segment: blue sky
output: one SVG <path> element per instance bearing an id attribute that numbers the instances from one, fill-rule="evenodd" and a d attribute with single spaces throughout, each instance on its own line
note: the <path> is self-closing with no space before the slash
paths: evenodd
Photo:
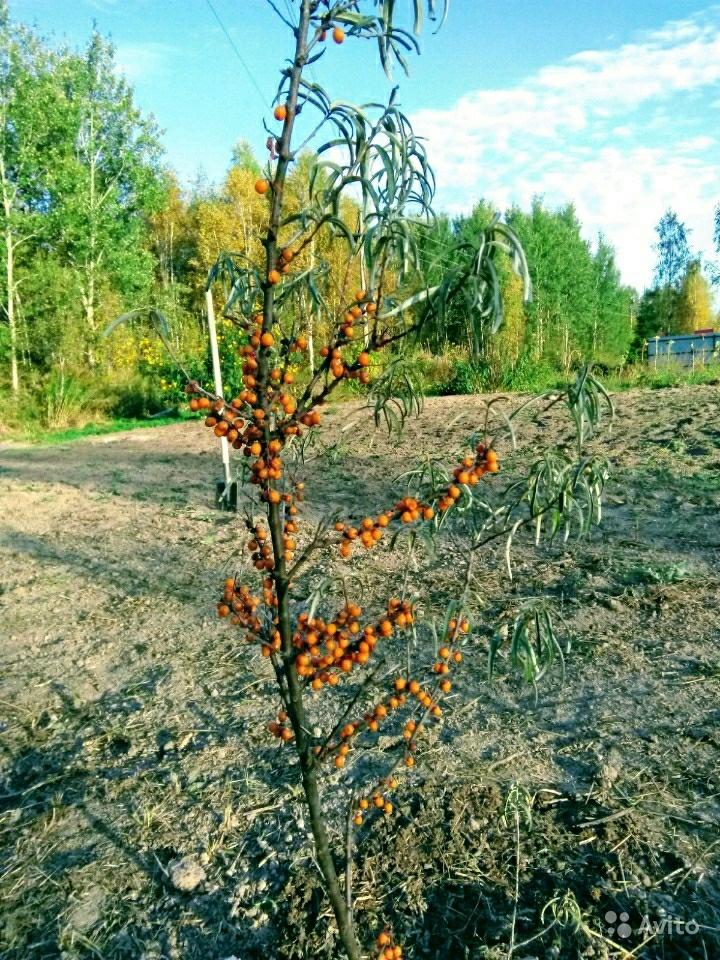
<path id="1" fill-rule="evenodd" d="M 526 206 L 537 193 L 553 204 L 574 200 L 589 240 L 601 230 L 615 243 L 624 279 L 641 288 L 652 280 L 654 225 L 668 205 L 690 226 L 692 247 L 712 255 L 712 210 L 720 198 L 720 6 L 682 0 L 516 0 L 508 5 L 481 0 L 452 0 L 449 20 L 438 36 L 426 31 L 421 40 L 423 56 L 413 60 L 410 79 L 398 75 L 403 106 L 425 137 L 438 179 L 437 207 L 454 213 L 469 209 L 477 198 L 488 197 L 502 207 L 516 201 Z M 263 0 L 211 0 L 267 101 L 258 93 L 204 0 L 10 0 L 11 13 L 19 20 L 37 24 L 45 35 L 77 45 L 84 43 L 94 23 L 116 43 L 118 64 L 135 86 L 138 103 L 158 119 L 170 163 L 186 183 L 201 171 L 211 180 L 221 179 L 236 140 L 248 139 L 262 156 L 266 135 L 261 124 L 278 80 L 278 67 L 289 50 L 287 32 Z M 372 68 L 362 43 L 332 46 L 313 72 L 334 97 L 362 102 L 385 97 L 391 87 L 371 54 Z"/>

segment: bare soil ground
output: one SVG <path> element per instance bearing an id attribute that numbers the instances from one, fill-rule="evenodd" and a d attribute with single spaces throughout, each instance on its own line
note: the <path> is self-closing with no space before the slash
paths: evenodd
<path id="1" fill-rule="evenodd" d="M 359 834 L 354 887 L 364 936 L 390 921 L 409 958 L 502 958 L 551 958 L 567 957 L 720 958 L 720 652 L 720 389 L 692 387 L 620 395 L 614 431 L 592 442 L 614 462 L 603 525 L 586 539 L 536 549 L 527 537 L 516 544 L 515 580 L 507 580 L 500 547 L 489 550 L 472 585 L 477 625 L 468 641 L 461 679 L 443 721 L 422 743 L 416 767 L 397 790 L 395 816 Z M 212 507 L 217 452 L 207 431 L 185 424 L 50 447 L 0 446 L 0 844 L 0 956 L 9 960 L 52 958 L 323 958 L 339 956 L 319 889 L 294 769 L 265 729 L 278 706 L 268 662 L 238 642 L 213 609 L 222 577 L 244 567 L 242 524 Z M 345 428 L 339 447 L 307 465 L 308 516 L 316 505 L 375 512 L 393 503 L 392 479 L 419 456 L 469 433 L 481 407 L 478 398 L 436 398 L 397 442 L 372 432 L 354 405 L 337 406 L 328 418 L 327 433 Z M 530 595 L 552 598 L 563 615 L 558 632 L 571 643 L 565 681 L 551 675 L 535 694 L 501 663 L 499 677 L 487 680 L 488 638 Z M 397 555 L 375 554 L 352 562 L 369 608 L 391 595 L 404 571 Z M 429 615 L 441 609 L 458 574 L 450 556 L 437 566 L 420 561 L 414 580 L 420 607 Z M 176 889 L 168 865 L 188 855 L 206 877 L 192 892 Z M 563 441 L 567 425 L 555 412 L 540 423 L 539 444 Z M 522 469 L 528 446 L 504 460 L 498 483 Z M 335 570 L 335 559 L 323 558 L 310 579 Z M 352 772 L 331 775 L 332 785 L 347 783 Z"/>

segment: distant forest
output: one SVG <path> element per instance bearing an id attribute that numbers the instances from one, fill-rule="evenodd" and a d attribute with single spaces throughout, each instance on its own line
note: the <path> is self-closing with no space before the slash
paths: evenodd
<path id="1" fill-rule="evenodd" d="M 135 105 L 131 87 L 116 73 L 112 46 L 95 33 L 83 51 L 51 48 L 31 29 L 9 20 L 4 1 L 0 0 L 0 397 L 0 422 L 12 405 L 35 404 L 50 425 L 68 418 L 70 410 L 91 408 L 120 416 L 144 415 L 178 402 L 182 385 L 176 366 L 150 328 L 138 323 L 120 326 L 108 337 L 103 332 L 115 318 L 134 307 L 154 305 L 167 317 L 175 352 L 195 377 L 208 376 L 203 294 L 207 271 L 222 250 L 234 250 L 261 264 L 261 230 L 267 216 L 267 200 L 254 190 L 261 164 L 246 144 L 237 145 L 222 184 L 182 189 L 167 166 L 157 128 Z M 669 209 L 657 226 L 657 266 L 653 287 L 642 294 L 622 284 L 610 238 L 587 243 L 573 205 L 550 210 L 539 197 L 527 211 L 515 207 L 501 212 L 524 244 L 533 283 L 533 302 L 524 304 L 521 285 L 508 263 L 499 262 L 505 319 L 499 333 L 479 342 L 462 314 L 445 316 L 440 327 L 425 329 L 417 346 L 419 368 L 440 356 L 444 364 L 429 378 L 431 390 L 464 389 L 458 371 L 472 372 L 473 382 L 488 388 L 526 388 L 540 372 L 565 374 L 589 358 L 612 371 L 641 356 L 648 339 L 662 332 L 680 333 L 716 324 L 711 285 L 720 282 L 718 268 L 692 252 L 681 216 Z M 423 272 L 416 277 L 419 290 L 442 274 L 452 237 L 475 232 L 496 214 L 490 203 L 480 202 L 468 215 L 416 225 Z M 361 279 L 348 273 L 340 239 L 320 251 L 311 245 L 301 256 L 326 259 L 339 304 Z M 300 207 L 313 157 L 299 157 L 287 188 Z M 227 323 L 221 329 L 222 347 L 231 378 L 242 334 Z M 312 366 L 328 331 L 310 328 L 308 361 Z M 349 201 L 339 213 L 351 231 L 362 211 Z M 707 215 L 715 218 L 715 243 L 720 252 L 720 207 Z"/>

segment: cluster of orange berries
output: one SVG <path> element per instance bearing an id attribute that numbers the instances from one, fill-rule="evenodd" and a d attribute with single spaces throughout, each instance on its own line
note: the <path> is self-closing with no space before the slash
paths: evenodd
<path id="1" fill-rule="evenodd" d="M 431 505 L 419 503 L 414 497 L 406 497 L 397 503 L 395 507 L 385 511 L 375 518 L 365 517 L 357 528 L 339 521 L 335 525 L 335 530 L 343 534 L 339 549 L 340 555 L 344 558 L 348 558 L 351 554 L 353 542 L 360 542 L 366 549 L 370 549 L 382 539 L 385 530 L 393 520 L 397 519 L 404 523 L 410 523 L 422 518 L 427 521 L 431 520 L 435 514 Z"/>
<path id="2" fill-rule="evenodd" d="M 348 558 L 351 554 L 353 542 L 358 540 L 366 549 L 370 549 L 382 539 L 384 529 L 388 527 L 393 511 L 386 511 L 374 519 L 367 517 L 362 520 L 359 528 L 338 521 L 335 525 L 335 530 L 343 534 L 339 549 L 340 555 L 344 558 Z"/>
<path id="3" fill-rule="evenodd" d="M 420 502 L 414 497 L 406 496 L 391 509 L 385 511 L 375 518 L 365 517 L 358 527 L 338 521 L 335 525 L 335 530 L 343 535 L 338 549 L 340 554 L 345 560 L 351 556 L 353 542 L 359 542 L 368 550 L 381 541 L 385 530 L 394 519 L 406 524 L 422 520 L 429 521 L 433 519 L 435 511 L 432 505 Z M 453 472 L 455 483 L 451 483 L 437 501 L 436 506 L 439 511 L 445 512 L 461 497 L 462 491 L 458 484 L 474 486 L 485 473 L 497 473 L 499 468 L 497 453 L 480 443 L 476 448 L 475 456 L 467 456 Z"/>
<path id="4" fill-rule="evenodd" d="M 462 492 L 459 485 L 470 486 L 475 486 L 486 473 L 497 473 L 499 469 L 497 453 L 493 449 L 488 449 L 480 442 L 476 448 L 475 456 L 469 455 L 465 457 L 459 466 L 454 469 L 453 476 L 456 483 L 450 484 L 444 494 L 438 499 L 437 506 L 439 511 L 444 512 L 452 507 L 456 501 L 460 499 Z"/>
<path id="5" fill-rule="evenodd" d="M 283 526 L 283 555 L 285 562 L 289 564 L 293 560 L 296 547 L 296 541 L 295 537 L 298 531 L 298 524 L 296 519 L 298 512 L 298 508 L 291 497 L 286 509 L 286 516 Z M 302 491 L 305 485 L 301 482 L 295 485 L 296 492 L 295 499 L 302 500 L 303 496 Z"/>
<path id="6" fill-rule="evenodd" d="M 364 728 L 371 732 L 377 732 L 384 721 L 395 711 L 406 705 L 409 696 L 415 697 L 419 703 L 431 716 L 439 719 L 442 715 L 442 709 L 429 692 L 423 688 L 417 680 L 398 677 L 394 682 L 394 689 L 392 695 L 378 704 L 370 711 L 365 713 L 362 719 L 347 723 L 340 732 L 340 743 L 328 749 L 336 753 L 335 766 L 339 768 L 344 767 L 350 748 L 349 742 Z M 403 737 L 407 742 L 404 763 L 409 768 L 415 765 L 412 754 L 416 748 L 415 737 L 420 725 L 412 718 L 406 721 L 403 731 Z M 452 685 L 448 679 L 440 682 L 440 689 L 445 693 L 450 691 Z M 362 811 L 368 808 L 361 802 L 359 811 L 356 815 L 362 817 Z M 460 662 L 462 655 L 458 652 L 455 656 L 456 662 Z"/>
<path id="7" fill-rule="evenodd" d="M 294 739 L 294 734 L 291 728 L 287 725 L 288 715 L 284 710 L 280 710 L 277 716 L 277 722 L 270 722 L 268 725 L 269 732 L 285 743 Z"/>
<path id="8" fill-rule="evenodd" d="M 269 271 L 267 279 L 270 285 L 277 285 L 281 280 L 283 276 L 289 274 L 290 270 L 290 265 L 295 256 L 294 251 L 289 247 L 281 250 L 276 260 L 274 268 Z"/>
<path id="9" fill-rule="evenodd" d="M 333 347 L 323 346 L 318 353 L 324 358 L 330 357 L 329 369 L 335 379 L 356 379 L 366 386 L 370 381 L 370 372 L 368 368 L 371 361 L 370 353 L 364 351 L 359 354 L 354 364 L 346 365 L 340 346 Z"/>
<path id="10" fill-rule="evenodd" d="M 335 378 L 357 379 L 362 383 L 367 385 L 370 381 L 370 373 L 369 368 L 371 361 L 370 353 L 365 350 L 359 353 L 355 361 L 348 365 L 343 358 L 342 346 L 353 340 L 355 334 L 354 323 L 364 315 L 373 315 L 377 309 L 377 304 L 368 299 L 365 291 L 356 291 L 355 296 L 355 303 L 346 311 L 337 333 L 336 344 L 324 346 L 318 351 L 323 359 L 329 359 L 329 369 Z"/>
<path id="11" fill-rule="evenodd" d="M 191 395 L 189 405 L 191 410 L 209 412 L 204 424 L 219 437 L 224 437 L 234 448 L 255 459 L 251 467 L 251 482 L 262 486 L 265 498 L 270 502 L 279 503 L 282 498 L 279 492 L 271 488 L 273 483 L 282 477 L 281 453 L 288 436 L 301 434 L 302 426 L 311 427 L 320 424 L 320 413 L 316 410 L 307 411 L 297 420 L 297 401 L 280 387 L 294 382 L 293 372 L 273 367 L 269 370 L 269 383 L 266 389 L 267 406 L 260 405 L 259 394 L 261 385 L 258 381 L 259 364 L 256 352 L 259 348 L 269 351 L 276 341 L 271 333 L 262 331 L 263 316 L 259 314 L 253 318 L 258 328 L 250 338 L 250 343 L 239 348 L 243 360 L 243 389 L 229 404 L 219 398 L 212 400 L 205 395 L 192 396 L 202 392 L 199 383 L 190 382 L 185 391 Z M 308 345 L 306 337 L 300 336 L 284 344 L 287 353 L 305 350 Z M 268 416 L 273 413 L 280 415 L 274 429 L 268 431 Z"/>
<path id="12" fill-rule="evenodd" d="M 246 548 L 251 554 L 251 559 L 255 568 L 260 571 L 274 569 L 273 553 L 271 544 L 268 539 L 268 532 L 260 523 L 252 529 L 252 537 L 247 541 Z"/>
<path id="13" fill-rule="evenodd" d="M 366 797 L 360 798 L 353 819 L 355 826 L 361 826 L 363 822 L 365 813 L 374 808 L 381 811 L 387 816 L 392 815 L 394 808 L 393 803 L 378 789 L 368 798 Z M 390 777 L 385 780 L 384 785 L 387 790 L 394 790 L 398 785 L 398 781 L 395 777 Z"/>
<path id="14" fill-rule="evenodd" d="M 343 339 L 352 340 L 354 336 L 354 323 L 365 315 L 371 316 L 375 314 L 377 310 L 377 303 L 371 300 L 363 289 L 355 293 L 355 302 L 344 314 L 343 321 L 340 327 L 340 335 Z"/>
<path id="15" fill-rule="evenodd" d="M 402 960 L 403 954 L 402 946 L 395 944 L 394 939 L 390 931 L 387 930 L 380 933 L 376 939 L 376 944 L 380 951 L 377 960 Z"/>
<path id="16" fill-rule="evenodd" d="M 392 713 L 407 703 L 407 694 L 398 690 L 386 700 L 377 704 L 371 711 L 366 712 L 362 720 L 355 720 L 344 725 L 340 732 L 340 743 L 330 747 L 328 751 L 336 754 L 334 763 L 337 768 L 345 767 L 346 758 L 350 751 L 351 740 L 364 728 L 371 732 L 377 732 L 382 724 Z M 386 810 L 387 814 L 392 810 Z"/>
<path id="17" fill-rule="evenodd" d="M 285 506 L 285 517 L 283 525 L 283 557 L 287 564 L 292 561 L 296 547 L 295 535 L 298 530 L 297 517 L 299 509 L 295 502 L 303 499 L 304 483 L 299 483 L 295 485 L 296 495 L 270 490 L 266 496 L 269 502 L 283 502 Z M 255 568 L 260 571 L 266 570 L 271 572 L 275 567 L 275 559 L 273 555 L 273 549 L 268 539 L 268 533 L 260 523 L 252 531 L 253 535 L 246 545 L 251 554 L 251 559 Z"/>
<path id="18" fill-rule="evenodd" d="M 342 674 L 349 674 L 355 666 L 365 665 L 369 660 L 379 640 L 391 637 L 396 629 L 403 629 L 414 622 L 411 603 L 392 598 L 388 603 L 386 616 L 381 619 L 377 625 L 369 624 L 362 627 L 359 620 L 363 609 L 355 603 L 348 603 L 330 623 L 316 617 L 310 618 L 305 611 L 299 616 L 293 642 L 298 651 L 295 664 L 298 674 L 310 682 L 312 689 L 318 691 L 325 685 L 336 686 Z"/>
<path id="19" fill-rule="evenodd" d="M 238 584 L 234 578 L 227 578 L 224 584 L 223 598 L 218 604 L 218 615 L 222 618 L 229 617 L 232 624 L 246 627 L 248 631 L 246 638 L 248 643 L 257 642 L 263 629 L 263 625 L 257 613 L 262 600 L 251 593 L 247 586 Z M 263 581 L 263 594 L 262 601 L 267 609 L 277 608 L 278 603 L 274 588 L 274 583 L 271 577 L 265 577 Z M 280 634 L 276 628 L 272 635 L 271 642 L 263 644 L 262 651 L 265 656 L 270 656 L 272 650 L 280 650 Z M 255 534 L 262 536 L 262 530 L 258 527 Z M 277 619 L 273 623 L 277 628 Z"/>
<path id="20" fill-rule="evenodd" d="M 260 599 L 251 594 L 247 586 L 237 584 L 234 578 L 225 579 L 223 598 L 218 604 L 218 615 L 222 618 L 232 615 L 232 624 L 246 626 L 251 632 L 248 639 L 254 639 L 256 634 L 261 630 L 261 624 L 256 613 L 257 609 L 260 604 Z"/>
<path id="21" fill-rule="evenodd" d="M 219 438 L 223 437 L 236 449 L 244 449 L 246 455 L 259 455 L 262 449 L 261 444 L 263 433 L 259 426 L 238 416 L 237 408 L 243 401 L 233 401 L 232 405 L 227 405 L 218 400 L 210 404 L 207 398 L 202 397 L 197 400 L 193 398 L 190 402 L 191 410 L 211 408 L 204 422 L 205 426 L 213 429 L 214 434 Z"/>

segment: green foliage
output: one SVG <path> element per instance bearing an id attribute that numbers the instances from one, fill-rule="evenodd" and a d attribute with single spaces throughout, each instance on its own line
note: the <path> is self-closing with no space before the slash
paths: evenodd
<path id="1" fill-rule="evenodd" d="M 70 382 L 93 368 L 100 382 L 109 364 L 98 339 L 100 327 L 131 301 L 148 297 L 155 283 L 155 260 L 149 245 L 149 217 L 166 203 L 168 182 L 160 167 L 160 147 L 154 127 L 134 107 L 131 90 L 116 75 L 112 47 L 95 34 L 84 53 L 50 49 L 33 32 L 4 20 L 0 27 L 3 54 L 0 65 L 0 255 L 4 261 L 0 284 L 0 317 L 8 322 L 3 332 L 7 365 L 2 372 L 16 391 L 23 380 L 30 384 L 49 384 L 50 395 L 39 395 L 41 409 L 50 403 L 50 418 L 64 417 L 64 402 L 55 410 L 57 384 Z"/>
<path id="2" fill-rule="evenodd" d="M 624 363 L 634 336 L 635 292 L 622 285 L 612 246 L 601 236 L 595 253 L 581 236 L 581 226 L 571 205 L 553 212 L 536 199 L 529 214 L 515 208 L 507 213 L 507 222 L 525 252 L 533 294 L 530 302 L 509 257 L 502 252 L 494 261 L 498 284 L 501 325 L 494 331 L 467 324 L 468 314 L 461 303 L 446 310 L 423 328 L 422 339 L 433 352 L 442 352 L 447 344 L 464 345 L 474 357 L 484 388 L 528 389 L 562 381 L 586 360 L 597 360 L 611 369 Z M 424 282 L 431 285 L 457 261 L 457 248 L 483 235 L 498 214 L 487 202 L 479 202 L 470 214 L 452 222 L 442 216 L 427 228 L 418 227 L 417 240 Z M 460 370 L 458 378 L 467 380 L 467 370 Z"/>
<path id="3" fill-rule="evenodd" d="M 686 273 L 691 260 L 691 255 L 687 237 L 687 228 L 679 219 L 675 211 L 668 209 L 661 218 L 656 228 L 658 239 L 655 248 L 658 254 L 658 259 L 655 272 L 655 286 L 660 288 L 668 286 L 678 290 Z"/>
<path id="4" fill-rule="evenodd" d="M 485 370 L 471 359 L 459 359 L 455 364 L 451 377 L 440 392 L 449 395 L 468 395 L 482 392 L 487 379 Z"/>
<path id="5" fill-rule="evenodd" d="M 544 600 L 533 600 L 525 604 L 518 612 L 510 631 L 502 630 L 495 634 L 490 644 L 488 669 L 490 677 L 494 674 L 498 654 L 507 641 L 509 649 L 509 663 L 512 670 L 518 671 L 526 682 L 534 686 L 551 670 L 555 663 L 559 662 L 562 678 L 565 674 L 565 652 L 555 632 L 550 609 Z"/>
<path id="6" fill-rule="evenodd" d="M 76 425 L 84 412 L 89 406 L 90 393 L 87 385 L 71 375 L 67 375 L 60 369 L 52 371 L 48 378 L 44 391 L 46 404 L 44 421 L 46 426 L 51 429 L 58 429 Z"/>
<path id="7" fill-rule="evenodd" d="M 658 259 L 654 286 L 644 293 L 639 305 L 634 351 L 636 355 L 643 356 L 647 342 L 655 336 L 690 333 L 697 329 L 713 327 L 716 320 L 709 283 L 703 273 L 703 264 L 700 257 L 693 257 L 688 244 L 686 228 L 673 211 L 669 209 L 656 226 Z M 707 264 L 707 270 L 711 283 L 717 280 L 714 264 Z"/>
<path id="8" fill-rule="evenodd" d="M 694 370 L 690 368 L 671 363 L 656 367 L 642 363 L 635 364 L 624 369 L 620 372 L 607 378 L 605 382 L 607 388 L 613 391 L 617 391 L 636 388 L 659 389 L 696 384 L 720 384 L 720 360 Z"/>
<path id="9" fill-rule="evenodd" d="M 530 351 L 525 351 L 514 366 L 502 371 L 502 377 L 499 386 L 503 389 L 525 393 L 541 392 L 560 385 L 563 381 L 563 377 L 555 366 L 546 360 L 535 360 Z"/>
<path id="10" fill-rule="evenodd" d="M 689 263 L 679 291 L 676 313 L 676 321 L 673 333 L 692 333 L 694 330 L 712 328 L 714 320 L 714 313 L 711 293 L 709 284 L 703 275 L 700 261 L 696 259 Z"/>

